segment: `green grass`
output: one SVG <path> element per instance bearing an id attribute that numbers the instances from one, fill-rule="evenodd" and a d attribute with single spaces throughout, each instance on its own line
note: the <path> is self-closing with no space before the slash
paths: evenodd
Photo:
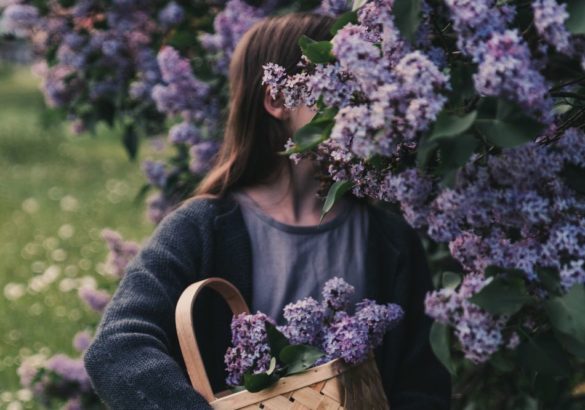
<path id="1" fill-rule="evenodd" d="M 140 242 L 152 232 L 154 226 L 144 218 L 144 204 L 132 202 L 144 180 L 140 170 L 140 159 L 161 157 L 148 142 L 143 142 L 136 162 L 130 162 L 116 132 L 100 127 L 96 136 L 70 134 L 67 122 L 50 125 L 37 78 L 33 76 L 28 68 L 2 66 L 0 70 L 0 331 L 0 408 L 7 407 L 15 398 L 20 387 L 16 370 L 23 357 L 40 352 L 48 355 L 59 352 L 76 355 L 71 343 L 76 332 L 99 322 L 99 315 L 93 312 L 78 299 L 76 287 L 80 282 L 95 279 L 100 286 L 114 290 L 116 282 L 100 273 L 107 251 L 100 234 L 101 229 L 108 227 L 120 231 L 125 238 Z M 33 401 L 23 401 L 24 408 L 35 408 Z"/>

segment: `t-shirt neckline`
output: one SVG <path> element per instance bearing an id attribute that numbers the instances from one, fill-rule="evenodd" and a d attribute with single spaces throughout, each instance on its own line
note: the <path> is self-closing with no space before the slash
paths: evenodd
<path id="1" fill-rule="evenodd" d="M 286 224 L 276 220 L 264 212 L 252 198 L 240 191 L 230 192 L 239 206 L 243 205 L 247 209 L 251 210 L 254 215 L 267 224 L 277 229 L 288 233 L 299 234 L 311 234 L 318 233 L 330 230 L 342 224 L 347 218 L 351 212 L 354 206 L 354 202 L 350 200 L 346 201 L 344 210 L 333 219 L 320 225 L 300 226 Z"/>

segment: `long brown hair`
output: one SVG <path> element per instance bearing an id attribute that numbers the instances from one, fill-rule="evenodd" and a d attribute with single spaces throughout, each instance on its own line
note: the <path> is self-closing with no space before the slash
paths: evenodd
<path id="1" fill-rule="evenodd" d="M 298 41 L 303 34 L 318 41 L 331 39 L 330 29 L 335 20 L 331 17 L 309 13 L 291 13 L 286 15 L 267 17 L 256 23 L 248 30 L 238 43 L 234 51 L 229 68 L 229 111 L 222 145 L 215 159 L 214 166 L 198 186 L 192 197 L 222 197 L 229 189 L 265 182 L 270 179 L 281 166 L 290 166 L 289 158 L 276 154 L 284 149 L 285 142 L 291 135 L 284 122 L 273 117 L 264 109 L 263 100 L 266 86 L 262 86 L 263 65 L 271 61 L 284 67 L 289 75 L 297 73 L 299 69 L 297 64 L 302 56 Z"/>

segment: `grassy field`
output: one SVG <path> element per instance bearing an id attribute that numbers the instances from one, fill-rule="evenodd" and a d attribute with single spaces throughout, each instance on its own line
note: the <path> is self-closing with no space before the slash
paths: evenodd
<path id="1" fill-rule="evenodd" d="M 16 369 L 23 358 L 36 353 L 52 354 L 59 352 L 76 355 L 71 342 L 75 332 L 96 324 L 100 317 L 84 305 L 77 296 L 77 287 L 82 283 L 96 281 L 98 285 L 114 290 L 115 282 L 103 275 L 103 264 L 107 251 L 99 232 L 106 227 L 118 230 L 126 238 L 140 242 L 153 231 L 153 225 L 144 218 L 144 204 L 132 202 L 143 181 L 138 160 L 145 158 L 155 158 L 161 155 L 150 142 L 143 142 L 137 162 L 130 162 L 115 132 L 102 127 L 94 138 L 90 135 L 74 136 L 69 131 L 68 124 L 47 124 L 44 105 L 37 78 L 31 75 L 29 68 L 0 66 L 0 293 L 0 408 L 36 408 L 29 396 L 20 389 Z"/>

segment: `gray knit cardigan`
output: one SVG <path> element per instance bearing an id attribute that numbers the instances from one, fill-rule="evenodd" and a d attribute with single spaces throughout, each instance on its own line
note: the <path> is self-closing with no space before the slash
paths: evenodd
<path id="1" fill-rule="evenodd" d="M 238 203 L 229 196 L 219 199 L 190 199 L 164 218 L 138 254 L 128 265 L 124 276 L 103 315 L 94 340 L 84 355 L 84 363 L 95 391 L 110 409 L 210 409 L 208 403 L 190 385 L 180 351 L 175 328 L 174 311 L 179 295 L 189 284 L 209 276 L 220 276 L 230 281 L 239 289 L 249 305 L 252 298 L 252 263 L 250 239 Z M 451 383 L 449 374 L 435 358 L 429 344 L 430 319 L 425 315 L 423 303 L 425 294 L 432 286 L 424 252 L 416 233 L 397 216 L 377 206 L 368 205 L 370 224 L 366 255 L 367 271 L 367 295 L 381 303 L 399 303 L 405 310 L 405 319 L 386 335 L 382 346 L 374 352 L 392 410 L 428 410 L 449 408 Z M 230 335 L 229 325 L 231 316 L 226 304 L 212 291 L 204 291 L 196 303 L 195 328 L 207 371 L 215 392 L 226 388 L 223 356 L 228 346 Z"/>

